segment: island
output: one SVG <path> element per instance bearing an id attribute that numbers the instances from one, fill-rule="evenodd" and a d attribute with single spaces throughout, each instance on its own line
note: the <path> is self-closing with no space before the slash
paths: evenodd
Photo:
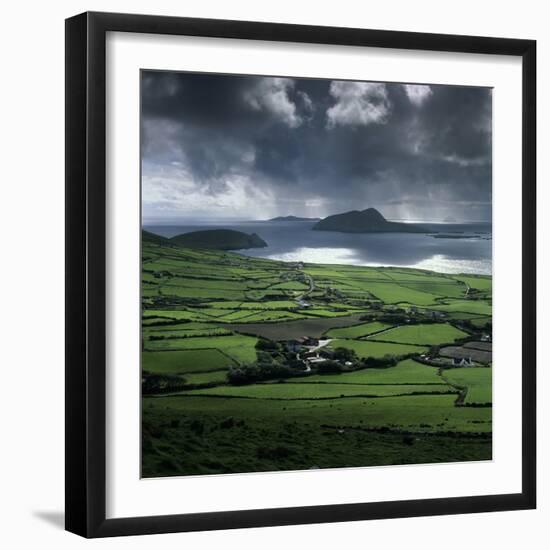
<path id="1" fill-rule="evenodd" d="M 321 220 L 312 227 L 313 230 L 324 231 L 330 231 L 350 233 L 398 232 L 417 233 L 426 233 L 426 228 L 417 224 L 387 221 L 381 213 L 374 208 L 368 208 L 361 211 L 355 210 L 339 214 L 329 216 Z"/>
<path id="2" fill-rule="evenodd" d="M 211 230 L 199 230 L 178 235 L 171 238 L 169 242 L 181 247 L 200 249 L 226 250 L 235 250 L 268 247 L 267 243 L 255 233 L 249 234 L 240 231 L 225 229 L 213 229 Z"/>
<path id="3" fill-rule="evenodd" d="M 265 221 L 272 222 L 311 222 L 318 221 L 321 219 L 319 218 L 299 217 L 297 216 L 290 215 L 286 216 L 279 216 Z"/>

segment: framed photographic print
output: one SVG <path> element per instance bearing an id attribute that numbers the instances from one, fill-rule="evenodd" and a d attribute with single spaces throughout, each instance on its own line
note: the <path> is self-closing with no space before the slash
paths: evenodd
<path id="1" fill-rule="evenodd" d="M 90 538 L 94 537 L 526 509 L 535 508 L 535 41 L 524 40 L 85 12 L 66 21 L 66 194 L 67 200 L 66 529 Z"/>

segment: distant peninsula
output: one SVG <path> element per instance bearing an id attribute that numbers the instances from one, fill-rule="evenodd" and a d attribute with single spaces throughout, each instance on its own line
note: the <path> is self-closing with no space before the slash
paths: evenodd
<path id="1" fill-rule="evenodd" d="M 297 216 L 290 215 L 286 216 L 279 216 L 265 221 L 272 222 L 309 222 L 318 221 L 321 219 L 319 218 L 299 217 Z"/>
<path id="2" fill-rule="evenodd" d="M 181 247 L 220 250 L 233 250 L 268 247 L 267 243 L 255 233 L 249 234 L 240 231 L 225 229 L 213 229 L 211 230 L 202 230 L 185 233 L 175 236 L 167 240 L 171 243 Z"/>
<path id="3" fill-rule="evenodd" d="M 392 232 L 425 233 L 427 229 L 420 225 L 407 223 L 393 222 L 387 221 L 381 213 L 374 208 L 369 208 L 362 211 L 355 210 L 339 214 L 329 216 L 321 220 L 312 227 L 313 230 L 324 231 L 331 231 L 349 233 L 369 233 Z"/>

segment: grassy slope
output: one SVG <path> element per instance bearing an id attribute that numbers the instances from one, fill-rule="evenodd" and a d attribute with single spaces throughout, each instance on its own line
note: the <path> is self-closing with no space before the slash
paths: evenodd
<path id="1" fill-rule="evenodd" d="M 454 407 L 455 394 L 446 395 L 379 397 L 350 397 L 336 401 L 327 399 L 295 400 L 255 399 L 224 397 L 192 396 L 154 397 L 145 399 L 146 406 L 144 410 L 151 405 L 152 409 L 171 409 L 179 417 L 203 417 L 214 415 L 223 418 L 231 417 L 250 421 L 254 420 L 261 421 L 259 425 L 274 422 L 305 422 L 317 427 L 321 425 L 379 428 L 387 426 L 415 432 L 449 432 L 472 432 L 487 431 L 491 429 L 491 408 Z"/>
<path id="2" fill-rule="evenodd" d="M 149 407 L 151 400 L 145 400 L 144 405 L 142 473 L 146 477 L 198 474 L 215 474 L 237 472 L 251 472 L 321 468 L 359 467 L 369 465 L 410 464 L 491 459 L 491 438 L 462 437 L 416 434 L 413 441 L 393 432 L 383 433 L 355 430 L 314 427 L 308 421 L 284 419 L 284 415 L 277 414 L 266 420 L 256 420 L 254 411 L 247 411 L 243 418 L 224 415 L 225 411 L 217 409 L 210 414 L 179 414 L 173 407 L 157 406 Z"/>

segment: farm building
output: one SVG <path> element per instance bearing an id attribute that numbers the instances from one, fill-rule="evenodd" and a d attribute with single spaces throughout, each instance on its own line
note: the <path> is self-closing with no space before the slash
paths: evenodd
<path id="1" fill-rule="evenodd" d="M 453 366 L 462 367 L 468 367 L 473 366 L 473 363 L 470 357 L 464 357 L 460 358 L 453 358 L 452 363 L 453 361 Z"/>
<path id="2" fill-rule="evenodd" d="M 320 341 L 316 338 L 306 336 L 302 336 L 295 339 L 287 341 L 286 344 L 287 350 L 295 353 L 301 351 L 305 347 L 317 347 Z"/>
<path id="3" fill-rule="evenodd" d="M 480 363 L 491 363 L 492 359 L 492 344 L 487 342 L 468 342 L 460 346 L 448 346 L 441 348 L 440 353 L 441 356 L 453 359 L 468 359 Z"/>

